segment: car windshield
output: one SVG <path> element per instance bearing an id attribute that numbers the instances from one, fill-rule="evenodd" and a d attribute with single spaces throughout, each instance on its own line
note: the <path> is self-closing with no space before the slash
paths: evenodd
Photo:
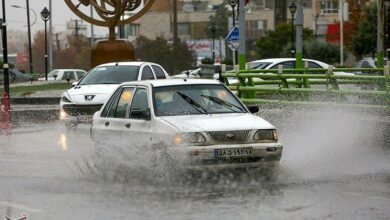
<path id="1" fill-rule="evenodd" d="M 265 69 L 268 65 L 272 64 L 269 62 L 256 62 L 252 63 L 249 63 L 248 65 L 249 69 Z"/>
<path id="2" fill-rule="evenodd" d="M 247 111 L 245 109 L 235 96 L 222 85 L 183 85 L 159 87 L 154 88 L 154 109 L 156 116 L 192 115 L 193 114 L 208 114 L 231 113 L 242 113 Z"/>
<path id="3" fill-rule="evenodd" d="M 105 66 L 97 67 L 89 72 L 81 81 L 79 85 L 104 84 L 119 84 L 128 81 L 136 81 L 138 78 L 139 66 L 123 65 L 119 65 L 117 66 Z"/>

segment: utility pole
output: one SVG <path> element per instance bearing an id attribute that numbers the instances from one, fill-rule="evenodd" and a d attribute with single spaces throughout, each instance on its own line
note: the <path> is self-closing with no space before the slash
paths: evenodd
<path id="1" fill-rule="evenodd" d="M 174 53 L 173 54 L 175 57 L 173 57 L 173 74 L 175 74 L 176 65 L 176 51 L 178 43 L 178 31 L 177 22 L 178 24 L 177 15 L 177 0 L 173 0 L 172 11 L 173 9 L 173 49 Z"/>
<path id="2" fill-rule="evenodd" d="M 92 22 L 90 27 L 91 29 L 91 45 L 93 45 L 94 41 L 94 26 Z M 90 17 L 93 18 L 93 7 L 91 4 L 90 9 Z"/>
<path id="3" fill-rule="evenodd" d="M 3 64 L 4 82 L 4 86 L 3 101 L 2 105 L 4 106 L 4 112 L 5 116 L 4 127 L 2 124 L 1 128 L 4 128 L 7 132 L 10 128 L 10 117 L 9 106 L 10 108 L 9 101 L 9 70 L 8 57 L 7 36 L 7 29 L 5 4 L 5 0 L 2 0 L 2 7 L 3 19 L 1 24 L 2 26 L 2 33 L 3 53 Z M 1 108 L 0 110 L 0 114 L 2 114 Z M 0 126 L 2 122 L 2 120 L 1 119 L 0 122 Z"/>
<path id="4" fill-rule="evenodd" d="M 52 7 L 52 0 L 49 0 L 49 10 L 51 13 L 51 19 L 49 21 L 49 37 L 48 41 L 49 47 L 49 70 L 51 71 L 53 68 L 53 41 L 52 36 L 53 36 L 52 17 L 53 12 Z"/>
<path id="5" fill-rule="evenodd" d="M 31 34 L 30 17 L 30 11 L 29 4 L 29 0 L 26 0 L 27 17 L 28 33 L 28 39 L 29 61 L 29 71 L 31 75 L 33 72 L 33 64 L 32 51 Z"/>
<path id="6" fill-rule="evenodd" d="M 240 8 L 239 13 L 239 32 L 240 30 L 239 39 L 239 48 L 238 52 L 239 52 L 238 58 L 240 70 L 244 70 L 246 66 L 246 41 L 245 43 L 246 37 L 246 27 L 245 8 L 245 0 L 240 0 L 239 3 L 239 7 L 237 8 Z"/>
<path id="7" fill-rule="evenodd" d="M 384 21 L 384 0 L 378 0 L 377 9 L 377 52 L 376 50 L 377 66 L 379 67 L 383 67 L 384 65 L 384 25 L 383 27 Z"/>
<path id="8" fill-rule="evenodd" d="M 303 7 L 302 0 L 298 0 L 297 3 L 297 7 L 296 24 L 296 50 L 295 54 L 296 62 L 295 68 L 303 68 L 303 60 L 302 62 L 303 56 L 303 22 L 304 18 L 303 11 Z"/>

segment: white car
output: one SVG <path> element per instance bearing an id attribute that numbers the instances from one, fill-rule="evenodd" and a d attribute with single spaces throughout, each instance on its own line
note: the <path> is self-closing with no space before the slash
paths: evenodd
<path id="1" fill-rule="evenodd" d="M 100 143 L 108 140 L 108 145 L 119 142 L 127 144 L 126 148 L 142 143 L 151 146 L 164 146 L 169 159 L 182 167 L 195 170 L 207 168 L 247 168 L 272 167 L 278 164 L 282 154 L 283 145 L 279 143 L 275 127 L 265 120 L 253 114 L 259 110 L 258 106 L 247 107 L 224 85 L 216 80 L 198 79 L 170 79 L 168 80 L 140 81 L 123 83 L 99 111 L 94 114 L 91 130 L 92 138 Z"/>
<path id="2" fill-rule="evenodd" d="M 47 79 L 50 80 L 60 80 L 79 81 L 87 72 L 81 69 L 55 69 L 48 73 Z M 41 81 L 46 80 L 45 77 L 42 77 L 37 79 Z"/>
<path id="3" fill-rule="evenodd" d="M 283 65 L 283 69 L 294 69 L 296 60 L 295 58 L 272 58 L 268 59 L 265 59 L 253 61 L 247 63 L 247 68 L 251 70 L 256 69 L 278 69 L 278 65 Z M 329 67 L 329 64 L 327 64 L 321 61 L 310 59 L 303 59 L 303 63 L 307 62 L 308 66 L 308 68 L 319 68 L 326 69 L 326 71 Z M 334 74 L 337 75 L 355 75 L 351 73 L 350 73 L 335 71 Z M 318 72 L 313 72 L 313 74 L 324 74 L 325 72 L 324 73 Z"/>
<path id="4" fill-rule="evenodd" d="M 63 93 L 60 103 L 60 120 L 64 120 L 68 127 L 73 127 L 80 123 L 91 123 L 93 113 L 99 110 L 104 103 L 110 96 L 115 89 L 123 82 L 140 80 L 157 79 L 165 79 L 169 78 L 168 73 L 158 64 L 147 62 L 117 62 L 113 63 L 103 64 L 98 66 L 93 69 L 72 88 Z"/>

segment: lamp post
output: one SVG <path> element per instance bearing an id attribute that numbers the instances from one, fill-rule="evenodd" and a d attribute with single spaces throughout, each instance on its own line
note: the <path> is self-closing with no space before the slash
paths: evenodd
<path id="1" fill-rule="evenodd" d="M 210 27 L 208 27 L 212 34 L 212 55 L 213 65 L 215 62 L 215 37 L 216 29 L 216 25 L 214 20 L 212 20 L 209 26 Z"/>
<path id="2" fill-rule="evenodd" d="M 291 14 L 291 55 L 293 58 L 295 53 L 294 46 L 294 16 L 297 9 L 297 7 L 294 1 L 292 1 L 288 7 Z"/>
<path id="3" fill-rule="evenodd" d="M 22 9 L 26 9 L 27 11 L 27 21 L 28 37 L 28 41 L 29 59 L 29 71 L 32 75 L 33 71 L 33 67 L 32 52 L 31 34 L 31 26 L 33 26 L 35 24 L 37 17 L 36 12 L 33 10 L 29 8 L 29 0 L 26 0 L 26 6 L 28 7 L 23 7 L 16 5 L 11 5 L 11 7 Z M 34 15 L 34 20 L 32 24 L 30 25 L 30 11 L 32 11 Z"/>
<path id="4" fill-rule="evenodd" d="M 45 79 L 47 82 L 48 66 L 48 58 L 47 41 L 47 22 L 50 18 L 50 11 L 45 7 L 41 12 L 41 17 L 45 24 Z"/>

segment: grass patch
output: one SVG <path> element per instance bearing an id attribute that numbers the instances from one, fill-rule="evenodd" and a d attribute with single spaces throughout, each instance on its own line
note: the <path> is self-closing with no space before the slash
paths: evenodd
<path id="1" fill-rule="evenodd" d="M 66 90 L 71 88 L 72 86 L 72 84 L 68 83 L 51 83 L 47 84 L 35 85 L 34 84 L 26 86 L 20 86 L 10 87 L 10 95 L 14 97 L 17 96 L 24 96 L 37 92 L 41 91 L 58 90 Z M 1 89 L 0 87 L 0 91 L 2 94 L 4 90 L 3 86 Z"/>

